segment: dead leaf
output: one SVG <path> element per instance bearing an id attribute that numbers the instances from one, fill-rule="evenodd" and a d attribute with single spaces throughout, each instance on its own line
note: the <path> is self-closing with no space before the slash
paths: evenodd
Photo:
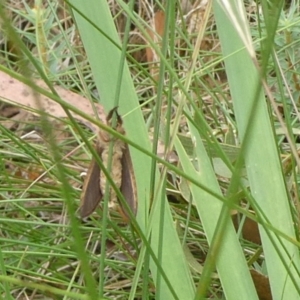
<path id="1" fill-rule="evenodd" d="M 5 73 L 0 71 L 0 99 L 4 102 L 24 108 L 30 108 L 35 110 L 39 110 L 36 100 L 38 95 L 28 86 Z M 78 109 L 91 116 L 99 118 L 103 121 L 105 120 L 104 110 L 102 105 L 95 103 L 95 107 L 97 116 L 95 114 L 92 106 L 89 100 L 80 95 L 65 89 L 59 86 L 54 86 L 55 90 L 62 99 Z M 52 115 L 56 118 L 66 118 L 67 116 L 61 105 L 46 96 L 39 94 L 40 104 L 46 113 Z M 70 112 L 72 116 L 94 131 L 98 128 L 92 123 L 88 121 L 84 118 L 72 112 Z M 41 80 L 38 80 L 34 82 L 42 88 L 48 91 L 50 90 L 45 83 Z"/>
<path id="2" fill-rule="evenodd" d="M 260 300 L 272 300 L 272 297 L 270 285 L 268 277 L 260 273 L 253 269 L 250 270 L 251 276 L 252 278 Z"/>
<path id="3" fill-rule="evenodd" d="M 258 223 L 247 217 L 246 217 L 243 225 L 242 232 L 243 238 L 256 244 L 261 245 L 261 240 L 259 232 Z M 241 217 L 237 212 L 233 212 L 232 214 L 232 218 L 235 229 L 238 230 Z"/>
<path id="4" fill-rule="evenodd" d="M 165 15 L 163 11 L 159 10 L 154 15 L 152 25 L 151 23 L 152 30 L 148 29 L 147 30 L 148 33 L 151 38 L 152 41 L 156 44 L 161 45 L 161 37 L 162 39 L 164 33 L 165 19 Z M 146 49 L 146 55 L 147 61 L 149 64 L 150 73 L 157 82 L 158 78 L 158 66 L 160 59 L 155 50 L 149 45 Z"/>

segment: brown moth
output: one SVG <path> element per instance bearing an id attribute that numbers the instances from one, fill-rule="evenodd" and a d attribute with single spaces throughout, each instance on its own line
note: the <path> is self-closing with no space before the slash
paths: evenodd
<path id="1" fill-rule="evenodd" d="M 123 141 L 114 137 L 109 133 L 103 130 L 99 130 L 96 146 L 96 150 L 103 163 L 104 167 L 108 167 L 110 143 L 113 142 L 113 146 L 111 162 L 111 177 L 115 184 L 119 188 L 132 212 L 135 216 L 137 210 L 136 189 L 135 179 L 128 145 Z M 100 168 L 95 158 L 93 158 L 89 167 L 87 175 L 85 180 L 81 197 L 81 205 L 79 211 L 81 217 L 84 218 L 90 215 L 97 207 L 104 195 L 105 191 L 107 178 Z M 106 120 L 108 126 L 112 126 L 114 115 L 115 113 L 115 130 L 119 133 L 123 135 L 125 134 L 122 118 L 117 114 L 117 108 L 113 108 L 109 113 Z M 118 201 L 116 193 L 114 189 L 111 187 L 109 188 L 110 198 L 109 207 L 114 207 Z M 125 217 L 129 219 L 128 213 L 127 213 L 125 208 L 121 206 L 122 212 Z"/>

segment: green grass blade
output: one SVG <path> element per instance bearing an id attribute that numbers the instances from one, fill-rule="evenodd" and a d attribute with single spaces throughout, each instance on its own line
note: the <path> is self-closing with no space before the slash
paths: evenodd
<path id="1" fill-rule="evenodd" d="M 215 256 L 211 260 L 213 263 L 212 268 L 216 265 L 225 294 L 228 299 L 258 299 L 249 274 L 248 268 L 235 231 L 229 217 L 229 207 L 223 211 L 223 203 L 210 194 L 191 184 L 190 189 L 198 212 L 201 218 L 210 247 L 215 247 Z M 190 159 L 178 139 L 175 143 L 177 152 L 180 158 L 181 164 L 185 172 L 196 179 L 208 188 L 221 195 L 221 192 L 216 177 L 204 146 L 200 137 L 195 127 L 191 124 L 189 124 L 193 136 L 195 140 L 197 172 Z M 213 268 L 211 272 L 203 273 L 198 288 L 196 299 L 202 299 L 206 290 Z M 213 239 L 217 226 L 219 218 L 221 218 L 221 214 L 225 214 L 225 219 L 224 226 L 221 230 L 221 238 L 212 244 Z M 232 282 L 239 282 L 239 284 L 233 285 Z M 234 265 L 235 271 L 231 272 Z M 208 255 L 207 260 L 210 260 Z"/>
<path id="2" fill-rule="evenodd" d="M 272 128 L 263 92 L 259 73 L 254 64 L 255 59 L 250 41 L 251 41 L 243 7 L 242 9 L 240 1 L 214 1 L 214 9 L 223 53 L 226 57 L 225 62 L 226 70 L 229 81 L 230 90 L 234 105 L 236 119 L 241 141 L 245 150 L 244 156 L 252 194 L 258 206 L 265 216 L 264 222 L 269 222 L 275 227 L 292 238 L 296 238 L 293 226 L 289 203 L 276 146 L 276 142 Z M 260 232 L 274 299 L 297 299 L 299 295 L 298 279 L 299 275 L 299 252 L 296 246 L 268 231 L 268 233 L 260 226 Z M 272 237 L 274 242 L 272 242 L 268 235 Z M 256 210 L 257 215 L 261 213 Z"/>
<path id="3" fill-rule="evenodd" d="M 78 10 L 101 29 L 106 34 L 104 35 L 92 25 L 77 13 L 74 13 L 76 20 L 89 60 L 98 89 L 101 96 L 101 101 L 107 111 L 114 106 L 114 99 L 116 96 L 116 92 L 120 87 L 119 100 L 119 110 L 122 115 L 127 114 L 124 118 L 124 124 L 128 137 L 134 142 L 144 146 L 145 148 L 150 149 L 148 134 L 140 110 L 136 109 L 138 106 L 138 102 L 129 71 L 126 63 L 120 68 L 121 48 L 116 47 L 119 43 L 119 39 L 106 1 L 89 1 L 89 5 L 78 0 L 71 2 Z M 161 249 L 161 265 L 168 278 L 173 289 L 174 289 L 178 299 L 191 299 L 194 294 L 193 284 L 189 272 L 180 242 L 174 227 L 168 203 L 166 202 L 164 218 L 164 227 L 158 226 L 160 215 L 160 205 L 154 210 L 152 220 L 148 220 L 149 201 L 150 164 L 150 158 L 132 148 L 131 152 L 137 182 L 139 201 L 139 210 L 137 218 L 138 222 L 144 233 L 151 231 L 151 247 L 158 257 L 158 247 L 161 234 L 164 238 L 163 245 Z M 161 299 L 172 299 L 174 298 L 164 280 L 162 280 L 159 292 Z M 157 271 L 157 267 L 151 262 L 151 270 L 154 278 L 158 276 Z M 120 70 L 123 72 L 122 77 L 122 87 L 116 86 Z M 111 39 L 106 39 L 107 35 Z"/>

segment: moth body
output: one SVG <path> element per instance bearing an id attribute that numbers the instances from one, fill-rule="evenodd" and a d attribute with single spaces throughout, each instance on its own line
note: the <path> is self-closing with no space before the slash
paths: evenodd
<path id="1" fill-rule="evenodd" d="M 134 214 L 136 214 L 137 207 L 136 192 L 136 186 L 130 154 L 127 144 L 121 140 L 116 138 L 104 130 L 100 130 L 98 136 L 96 146 L 96 150 L 105 168 L 110 170 L 110 177 L 123 195 L 128 205 Z M 107 179 L 104 173 L 100 168 L 95 158 L 93 158 L 89 167 L 87 175 L 84 184 L 81 199 L 80 214 L 82 218 L 86 217 L 94 211 L 106 192 Z M 107 117 L 107 125 L 112 127 L 119 133 L 123 135 L 125 134 L 122 124 L 123 123 L 115 108 L 111 110 Z M 108 181 L 108 191 L 110 199 L 109 206 L 115 208 L 118 202 L 116 193 Z M 122 215 L 128 219 L 128 214 L 122 206 Z"/>
<path id="2" fill-rule="evenodd" d="M 101 158 L 103 162 L 104 167 L 108 169 L 110 163 L 111 163 L 110 168 L 111 172 L 110 173 L 112 179 L 118 188 L 120 189 L 122 182 L 122 159 L 124 151 L 126 145 L 123 141 L 116 139 L 117 140 L 111 139 L 103 139 L 103 134 L 108 134 L 99 132 L 99 142 L 102 146 L 102 151 Z M 109 184 L 109 194 L 110 196 L 109 207 L 114 209 L 117 204 L 117 196 L 115 191 Z M 106 185 L 107 179 L 104 173 L 100 171 L 100 189 L 103 195 L 105 194 Z M 110 153 L 110 144 L 112 141 L 112 154 L 111 161 L 109 161 Z"/>

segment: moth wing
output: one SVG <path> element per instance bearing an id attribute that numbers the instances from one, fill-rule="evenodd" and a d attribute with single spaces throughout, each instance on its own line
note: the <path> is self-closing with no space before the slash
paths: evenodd
<path id="1" fill-rule="evenodd" d="M 127 144 L 124 150 L 121 161 L 122 167 L 122 178 L 120 190 L 133 213 L 135 215 L 136 215 L 137 209 L 137 200 L 136 185 L 132 162 L 128 146 Z M 122 208 L 122 209 L 126 216 L 128 216 L 128 214 L 124 208 Z"/>
<path id="2" fill-rule="evenodd" d="M 103 197 L 100 187 L 100 167 L 94 157 L 90 164 L 84 183 L 82 191 L 81 202 L 79 213 L 82 219 L 88 216 L 97 208 L 99 203 Z M 96 149 L 99 155 L 101 155 L 102 149 L 98 147 Z"/>

